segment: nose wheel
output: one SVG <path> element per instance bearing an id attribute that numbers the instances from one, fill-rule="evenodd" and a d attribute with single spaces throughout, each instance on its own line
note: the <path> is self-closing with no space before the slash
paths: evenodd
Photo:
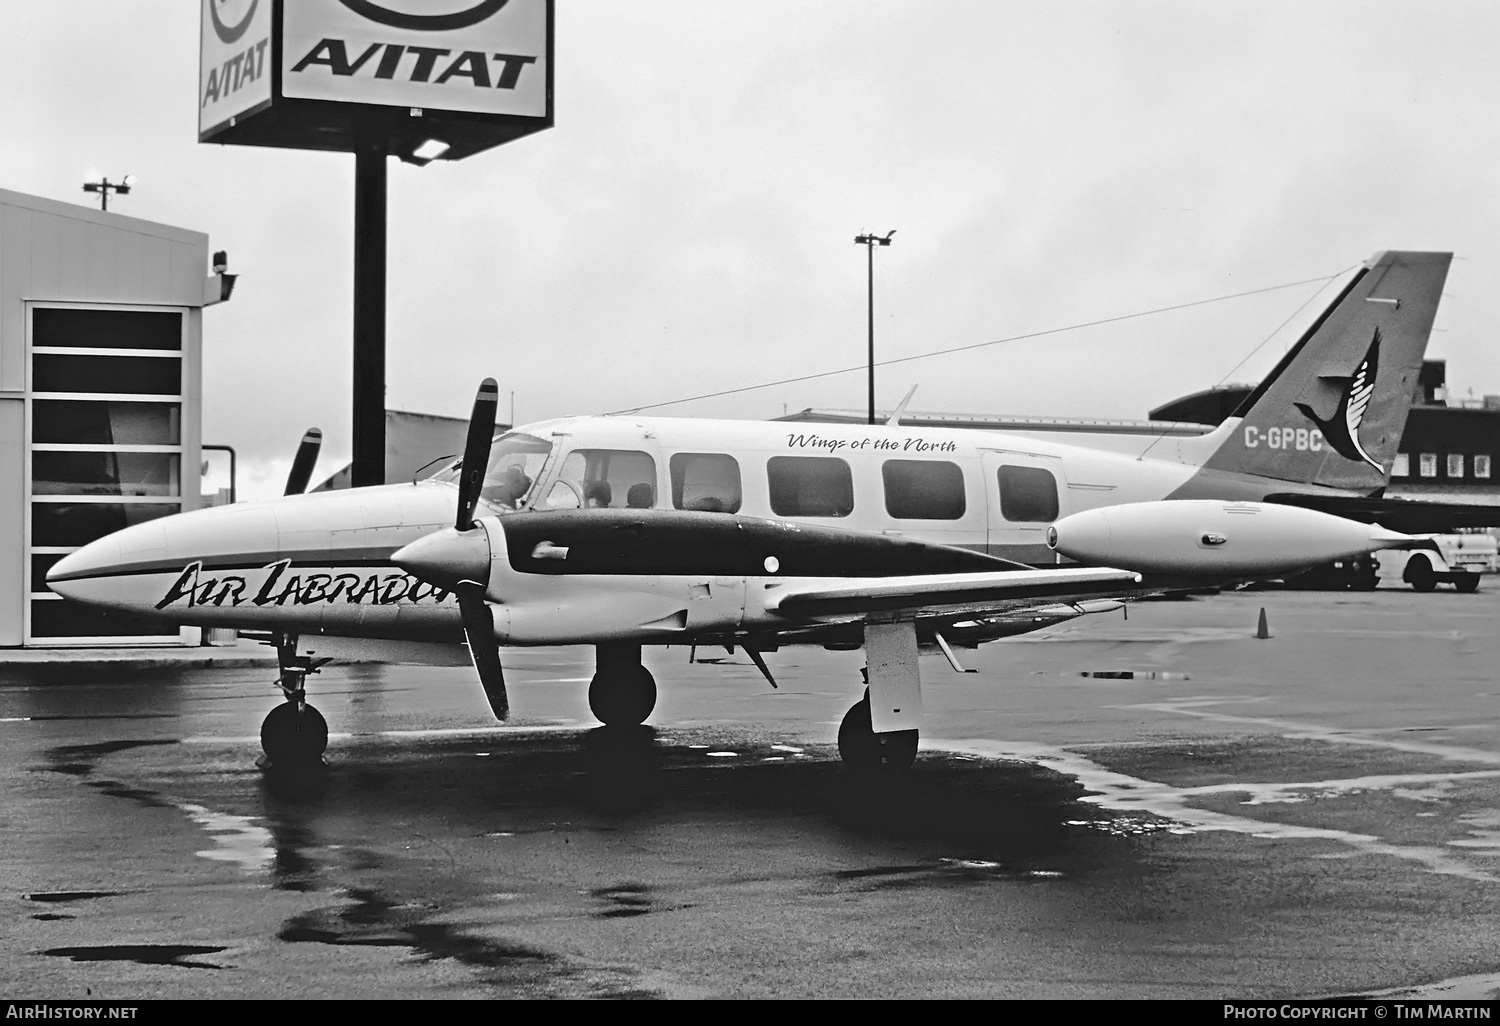
<path id="1" fill-rule="evenodd" d="M 589 685 L 588 698 L 591 712 L 603 725 L 628 727 L 641 725 L 654 709 L 657 693 L 654 677 L 641 663 L 641 646 L 628 644 L 597 645 L 596 672 Z"/>
<path id="2" fill-rule="evenodd" d="M 263 721 L 260 734 L 262 746 L 269 765 L 279 767 L 314 765 L 319 763 L 327 745 L 328 727 L 323 715 L 314 707 L 306 702 L 305 681 L 309 674 L 317 673 L 331 659 L 299 655 L 297 635 L 276 634 L 268 643 L 276 646 L 280 672 L 276 683 L 287 700 L 270 712 Z"/>

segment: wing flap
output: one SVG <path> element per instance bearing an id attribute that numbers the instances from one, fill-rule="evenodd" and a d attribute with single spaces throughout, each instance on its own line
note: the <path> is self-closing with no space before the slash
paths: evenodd
<path id="1" fill-rule="evenodd" d="M 767 599 L 766 608 L 789 618 L 809 619 L 875 614 L 905 618 L 958 615 L 984 616 L 1050 604 L 1125 595 L 1137 592 L 1142 581 L 1140 574 L 1107 568 L 1062 568 L 976 573 L 916 575 L 875 579 L 838 579 L 789 586 Z"/>

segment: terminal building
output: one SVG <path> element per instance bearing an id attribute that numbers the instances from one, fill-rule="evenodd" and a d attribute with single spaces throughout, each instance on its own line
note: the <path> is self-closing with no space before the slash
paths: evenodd
<path id="1" fill-rule="evenodd" d="M 209 273 L 209 240 L 206 234 L 0 189 L 0 647 L 101 643 L 197 643 L 196 629 L 163 635 L 160 625 L 99 613 L 65 601 L 47 589 L 45 571 L 62 556 L 112 531 L 199 505 L 202 407 L 201 370 L 203 308 L 227 298 L 233 277 Z"/>

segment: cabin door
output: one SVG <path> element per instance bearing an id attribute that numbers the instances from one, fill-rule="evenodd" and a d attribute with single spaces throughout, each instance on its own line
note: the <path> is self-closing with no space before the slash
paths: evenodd
<path id="1" fill-rule="evenodd" d="M 1067 487 L 1061 459 L 1013 451 L 988 451 L 981 454 L 987 510 L 987 551 L 993 555 L 1034 565 L 1050 565 L 1058 561 L 1046 544 L 1045 534 L 1047 527 L 1070 512 L 1065 506 Z"/>

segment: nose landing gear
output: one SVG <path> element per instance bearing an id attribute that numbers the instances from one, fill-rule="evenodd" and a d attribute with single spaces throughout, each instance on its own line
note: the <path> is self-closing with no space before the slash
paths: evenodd
<path id="1" fill-rule="evenodd" d="M 654 677 L 641 663 L 641 648 L 640 644 L 610 643 L 596 646 L 596 672 L 589 685 L 588 698 L 591 712 L 603 725 L 631 727 L 641 725 L 654 709 L 657 693 Z"/>
<path id="2" fill-rule="evenodd" d="M 260 734 L 267 766 L 280 767 L 313 765 L 319 763 L 327 745 L 328 731 L 326 720 L 316 708 L 306 702 L 305 678 L 332 660 L 298 655 L 298 635 L 277 632 L 265 643 L 275 645 L 280 670 L 277 683 L 287 700 L 272 710 L 263 721 Z"/>

